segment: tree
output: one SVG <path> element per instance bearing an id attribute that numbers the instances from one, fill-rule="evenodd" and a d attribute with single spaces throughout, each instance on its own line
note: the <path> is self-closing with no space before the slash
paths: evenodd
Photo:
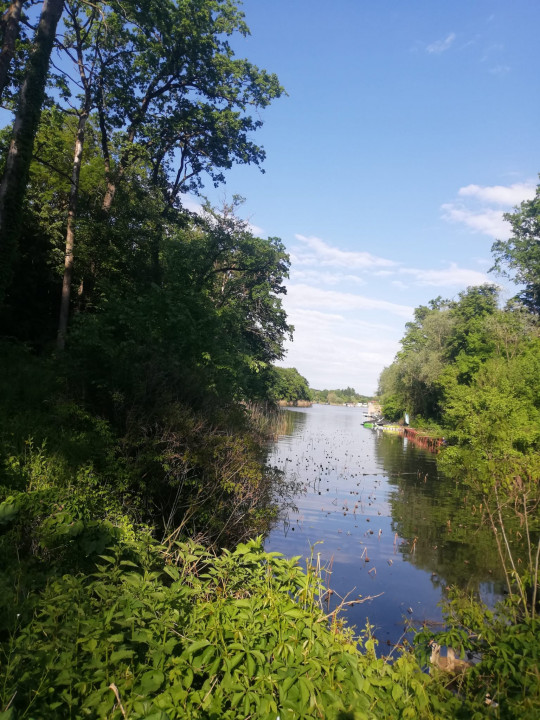
<path id="1" fill-rule="evenodd" d="M 421 416 L 425 419 L 440 420 L 446 384 L 453 381 L 463 384 L 470 384 L 480 367 L 494 352 L 497 343 L 506 342 L 511 344 L 510 329 L 499 328 L 501 336 L 496 338 L 491 320 L 497 311 L 498 289 L 495 285 L 486 284 L 478 287 L 470 287 L 460 293 L 457 300 L 444 300 L 440 297 L 414 310 L 414 321 L 407 323 L 405 335 L 401 341 L 402 348 L 391 366 L 384 369 L 379 382 L 379 391 L 382 403 L 389 415 L 395 416 L 406 410 L 414 416 Z"/>
<path id="2" fill-rule="evenodd" d="M 491 269 L 504 276 L 512 279 L 515 284 L 524 285 L 524 289 L 515 297 L 532 312 L 540 315 L 540 184 L 533 199 L 524 202 L 512 212 L 504 215 L 505 220 L 511 224 L 512 230 L 512 235 L 507 241 L 497 240 L 492 246 L 495 262 Z"/>
<path id="3" fill-rule="evenodd" d="M 34 140 L 38 127 L 41 113 L 50 58 L 57 26 L 63 10 L 63 0 L 44 0 L 43 6 L 31 53 L 28 59 L 24 82 L 20 90 L 12 138 L 0 187 L 0 302 L 3 297 L 11 276 L 11 269 L 22 220 L 22 207 L 32 155 Z"/>
<path id="4" fill-rule="evenodd" d="M 74 54 L 73 59 L 78 69 L 80 80 L 81 95 L 73 157 L 66 229 L 65 257 L 63 282 L 57 336 L 57 346 L 59 350 L 64 349 L 68 323 L 74 262 L 75 228 L 86 127 L 94 102 L 94 88 L 97 59 L 102 28 L 101 13 L 96 5 L 88 6 L 82 4 L 86 14 L 80 18 L 81 2 L 67 3 L 67 26 L 66 41 L 70 46 L 65 48 L 69 55 L 72 46 Z M 85 56 L 88 47 L 93 55 L 88 63 Z"/>
<path id="5" fill-rule="evenodd" d="M 209 173 L 215 185 L 225 180 L 222 169 L 231 167 L 234 162 L 260 164 L 265 154 L 247 135 L 263 124 L 249 115 L 248 108 L 263 108 L 283 91 L 275 77 L 245 61 L 236 59 L 225 38 L 235 32 L 248 33 L 242 14 L 231 0 L 211 0 L 180 2 L 131 1 L 94 4 L 72 0 L 67 3 L 66 31 L 62 47 L 79 75 L 78 90 L 80 99 L 66 234 L 65 266 L 58 334 L 58 348 L 65 346 L 73 273 L 77 203 L 85 127 L 93 107 L 98 109 L 106 187 L 101 208 L 109 215 L 119 185 L 140 163 L 151 166 L 150 183 L 161 190 L 166 204 L 174 206 L 181 191 L 202 188 L 201 172 Z M 159 241 L 155 234 L 153 282 L 159 282 Z"/>
<path id="6" fill-rule="evenodd" d="M 283 400 L 289 402 L 306 401 L 310 401 L 310 394 L 308 382 L 295 368 L 285 368 L 276 366 L 272 368 L 272 383 L 270 389 L 270 395 L 273 400 L 278 401 Z"/>
<path id="7" fill-rule="evenodd" d="M 451 303 L 451 312 L 455 322 L 452 333 L 448 341 L 447 354 L 447 359 L 453 362 L 454 368 L 458 373 L 462 383 L 470 383 L 475 374 L 483 363 L 493 354 L 494 348 L 493 338 L 490 332 L 488 319 L 496 313 L 499 294 L 499 287 L 487 283 L 480 286 L 470 287 L 459 293 L 459 300 Z"/>
<path id="8" fill-rule="evenodd" d="M 181 191 L 198 190 L 202 186 L 201 173 L 207 173 L 215 185 L 224 181 L 223 170 L 231 167 L 233 163 L 261 163 L 265 152 L 250 140 L 249 134 L 263 125 L 259 118 L 253 118 L 249 113 L 265 107 L 283 92 L 276 76 L 258 68 L 246 60 L 235 58 L 227 38 L 237 32 L 246 36 L 249 32 L 243 14 L 232 0 L 191 0 L 184 2 L 146 0 L 142 2 L 124 2 L 110 2 L 112 13 L 108 21 L 114 32 L 109 32 L 100 52 L 101 62 L 99 106 L 105 157 L 114 130 L 120 134 L 121 146 L 115 164 L 111 163 L 103 205 L 106 211 L 111 207 L 119 180 L 137 157 L 146 156 L 152 164 L 152 181 L 161 186 L 167 203 L 174 206 Z"/>
<path id="9" fill-rule="evenodd" d="M 9 82 L 9 70 L 11 62 L 15 54 L 15 48 L 16 42 L 19 32 L 19 28 L 24 0 L 12 0 L 7 8 L 4 12 L 0 21 L 0 28 L 2 31 L 2 43 L 0 53 L 0 101 Z"/>

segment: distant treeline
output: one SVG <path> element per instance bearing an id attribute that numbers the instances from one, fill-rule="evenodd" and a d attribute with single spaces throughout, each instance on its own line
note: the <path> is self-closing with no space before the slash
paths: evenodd
<path id="1" fill-rule="evenodd" d="M 350 403 L 368 403 L 372 398 L 368 396 L 357 393 L 354 388 L 348 387 L 344 389 L 329 390 L 325 389 L 321 390 L 313 389 L 310 390 L 312 402 L 333 404 L 334 405 L 338 405 Z"/>
<path id="2" fill-rule="evenodd" d="M 372 398 L 368 396 L 359 394 L 352 388 L 329 390 L 319 390 L 310 388 L 307 380 L 300 374 L 296 368 L 289 368 L 276 367 L 272 368 L 273 376 L 271 395 L 275 401 L 286 401 L 292 403 L 300 401 L 307 401 L 337 405 L 351 403 L 355 404 L 367 402 Z"/>

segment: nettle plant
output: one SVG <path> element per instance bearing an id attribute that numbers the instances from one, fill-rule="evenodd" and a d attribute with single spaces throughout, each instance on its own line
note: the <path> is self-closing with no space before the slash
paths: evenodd
<path id="1" fill-rule="evenodd" d="M 329 620 L 320 601 L 324 590 L 312 564 L 305 574 L 297 562 L 263 550 L 260 538 L 216 557 L 192 542 L 174 542 L 166 550 L 147 537 L 121 544 L 101 556 L 94 575 L 66 575 L 52 579 L 36 602 L 32 619 L 23 626 L 16 620 L 10 636 L 2 646 L 0 696 L 1 720 L 28 718 L 78 718 L 85 717 L 172 720 L 179 718 L 361 718 L 425 718 L 452 717 L 458 701 L 423 672 L 411 654 L 404 654 L 392 663 L 375 655 L 374 640 L 367 634 L 361 638 L 362 650 L 351 630 Z"/>

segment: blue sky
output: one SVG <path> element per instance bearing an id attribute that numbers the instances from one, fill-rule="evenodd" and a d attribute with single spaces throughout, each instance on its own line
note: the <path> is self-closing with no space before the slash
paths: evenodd
<path id="1" fill-rule="evenodd" d="M 261 114 L 265 125 L 256 137 L 268 153 L 263 175 L 254 167 L 240 167 L 229 172 L 226 187 L 206 194 L 215 202 L 236 192 L 245 197 L 244 214 L 263 236 L 280 236 L 291 256 L 292 266 L 285 306 L 296 331 L 283 365 L 296 367 L 314 388 L 354 386 L 359 392 L 374 393 L 381 369 L 392 361 L 413 308 L 437 296 L 452 297 L 469 285 L 499 280 L 490 274 L 492 241 L 509 234 L 501 214 L 533 195 L 540 170 L 540 103 L 538 87 L 540 4 L 537 0 L 409 0 L 334 0 L 245 0 L 243 6 L 252 36 L 233 41 L 236 53 L 277 74 L 289 94 Z"/>
<path id="2" fill-rule="evenodd" d="M 540 95 L 538 86 L 540 7 L 539 0 L 289 0 L 244 0 L 243 7 L 252 36 L 232 38 L 235 53 L 277 74 L 288 94 L 260 114 L 265 126 L 253 137 L 267 152 L 263 175 L 256 166 L 235 167 L 227 173 L 227 185 L 216 190 L 209 185 L 204 192 L 216 206 L 238 193 L 247 199 L 242 211 L 258 235 L 280 237 L 291 256 L 291 272 L 284 304 L 296 332 L 282 365 L 296 367 L 316 389 L 353 386 L 361 393 L 374 394 L 381 369 L 392 361 L 414 308 L 438 296 L 452 298 L 469 285 L 503 281 L 490 273 L 492 240 L 509 235 L 501 214 L 534 195 L 540 169 Z M 502 297 L 508 298 L 516 288 L 505 286 Z M 188 197 L 186 204 L 193 207 L 201 199 Z"/>

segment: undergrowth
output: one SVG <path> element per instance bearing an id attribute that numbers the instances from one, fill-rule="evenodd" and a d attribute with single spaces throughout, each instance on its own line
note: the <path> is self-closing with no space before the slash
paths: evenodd
<path id="1" fill-rule="evenodd" d="M 268 432 L 268 417 L 259 413 L 250 429 L 250 408 L 218 408 L 205 415 L 170 397 L 154 398 L 150 407 L 125 409 L 122 417 L 105 417 L 61 375 L 52 358 L 39 358 L 4 342 L 0 378 L 0 720 L 83 718 L 147 720 L 254 718 L 289 720 L 305 717 L 368 720 L 375 718 L 532 718 L 539 706 L 537 658 L 532 649 L 522 661 L 516 653 L 531 646 L 537 628 L 516 622 L 512 638 L 507 621 L 485 620 L 466 632 L 462 650 L 481 648 L 482 662 L 456 695 L 443 677 L 426 673 L 426 637 L 421 636 L 416 655 L 406 650 L 389 658 L 379 657 L 368 627 L 359 637 L 344 623 L 328 616 L 318 565 L 309 563 L 305 571 L 296 562 L 263 550 L 261 539 L 247 539 L 268 521 L 268 505 L 277 488 L 261 467 L 261 442 Z M 498 705 L 485 706 L 482 688 L 487 684 L 498 697 Z M 467 624 L 463 614 L 449 619 L 449 628 L 461 633 Z M 456 642 L 452 635 L 440 641 Z"/>
<path id="2" fill-rule="evenodd" d="M 423 673 L 412 655 L 403 655 L 393 665 L 375 656 L 373 639 L 364 636 L 362 653 L 350 630 L 332 631 L 317 601 L 321 583 L 311 573 L 304 573 L 295 561 L 264 552 L 260 540 L 253 540 L 217 557 L 193 542 L 176 542 L 167 550 L 146 536 L 134 541 L 121 540 L 99 557 L 93 574 L 66 574 L 50 579 L 37 598 L 27 598 L 34 612 L 23 620 L 14 617 L 2 646 L 1 718 L 74 718 L 85 717 L 169 719 L 180 718 L 225 718 L 378 717 L 417 718 L 448 717 L 447 711 L 455 701 L 449 693 L 431 691 L 432 679 Z"/>

